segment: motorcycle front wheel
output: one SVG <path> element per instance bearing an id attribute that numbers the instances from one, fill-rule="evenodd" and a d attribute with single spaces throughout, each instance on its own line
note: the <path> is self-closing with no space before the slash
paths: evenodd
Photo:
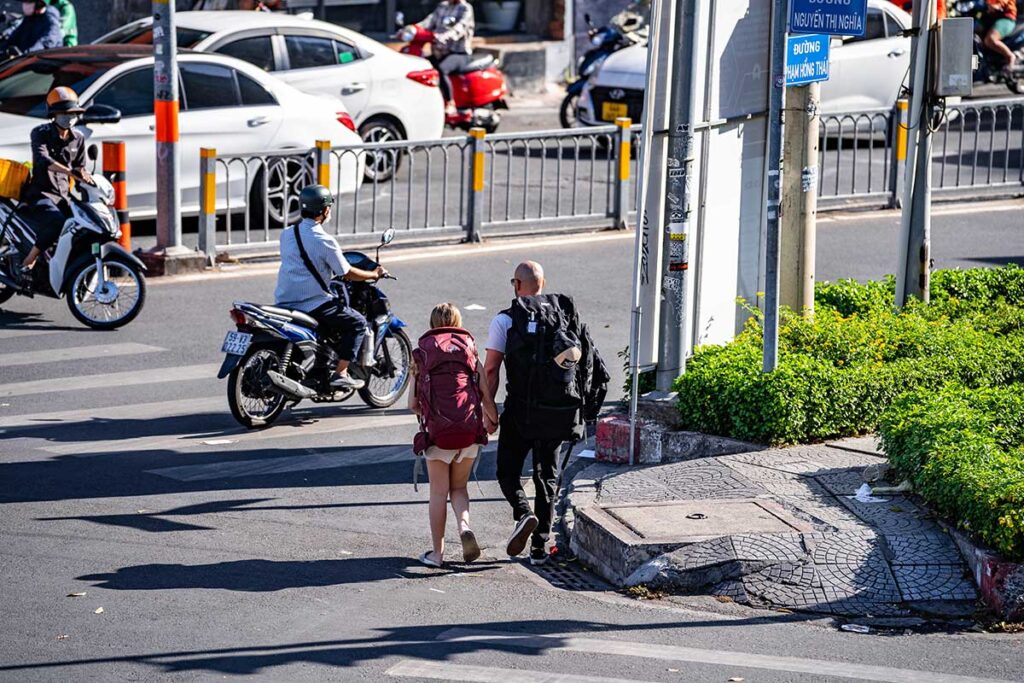
<path id="1" fill-rule="evenodd" d="M 368 406 L 375 408 L 386 408 L 395 404 L 407 389 L 411 377 L 412 349 L 410 340 L 403 330 L 397 330 L 392 332 L 385 338 L 377 355 L 376 366 L 369 374 L 365 387 L 359 390 L 359 395 Z M 387 347 L 387 355 L 383 352 Z"/>
<path id="2" fill-rule="evenodd" d="M 568 93 L 562 101 L 559 113 L 559 117 L 562 128 L 567 129 L 576 127 L 577 117 L 577 110 L 579 94 Z"/>
<path id="3" fill-rule="evenodd" d="M 113 256 L 103 261 L 104 275 L 104 284 L 100 287 L 96 263 L 94 259 L 84 263 L 71 274 L 69 289 L 66 294 L 67 304 L 73 316 L 86 326 L 100 330 L 111 330 L 131 322 L 142 310 L 146 297 L 146 281 L 136 264 L 117 256 Z"/>
<path id="4" fill-rule="evenodd" d="M 249 348 L 238 364 L 228 376 L 227 391 L 228 402 L 233 417 L 246 428 L 255 429 L 268 427 L 276 421 L 286 406 L 286 397 L 275 388 L 266 373 L 270 371 L 284 372 L 281 368 L 281 357 L 276 349 L 266 346 L 255 346 Z"/>

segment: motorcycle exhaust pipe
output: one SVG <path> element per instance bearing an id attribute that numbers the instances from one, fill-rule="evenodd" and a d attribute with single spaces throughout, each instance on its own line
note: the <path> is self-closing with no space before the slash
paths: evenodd
<path id="1" fill-rule="evenodd" d="M 317 395 L 316 391 L 297 382 L 275 371 L 268 371 L 266 373 L 272 384 L 286 394 L 295 398 L 310 399 Z"/>

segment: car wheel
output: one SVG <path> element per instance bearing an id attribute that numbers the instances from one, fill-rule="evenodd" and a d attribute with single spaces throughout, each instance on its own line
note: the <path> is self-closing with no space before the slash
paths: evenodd
<path id="1" fill-rule="evenodd" d="M 401 151 L 396 149 L 388 149 L 377 151 L 367 151 L 366 156 L 364 176 L 367 182 L 383 182 L 392 178 L 400 166 L 402 157 Z M 390 120 L 382 118 L 371 118 L 359 127 L 359 134 L 365 143 L 386 143 L 403 141 L 406 137 L 397 124 Z"/>
<path id="2" fill-rule="evenodd" d="M 316 174 L 311 159 L 297 156 L 295 157 L 281 157 L 269 159 L 266 168 L 256 174 L 250 193 L 250 205 L 261 223 L 265 212 L 273 228 L 296 223 L 301 217 L 299 195 L 302 189 L 316 182 Z M 264 173 L 266 173 L 266 189 L 264 194 Z"/>

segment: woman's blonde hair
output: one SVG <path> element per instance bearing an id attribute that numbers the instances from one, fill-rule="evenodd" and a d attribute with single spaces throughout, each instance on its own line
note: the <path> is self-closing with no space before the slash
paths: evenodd
<path id="1" fill-rule="evenodd" d="M 462 327 L 462 315 L 458 308 L 452 303 L 445 302 L 437 305 L 433 309 L 430 316 L 430 328 L 453 327 Z"/>

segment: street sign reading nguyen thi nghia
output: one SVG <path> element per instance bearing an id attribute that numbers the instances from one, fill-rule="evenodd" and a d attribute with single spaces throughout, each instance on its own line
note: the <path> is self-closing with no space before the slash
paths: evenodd
<path id="1" fill-rule="evenodd" d="M 790 15 L 790 33 L 817 33 L 835 35 L 860 36 L 864 35 L 867 6 L 867 0 L 791 0 Z"/>

